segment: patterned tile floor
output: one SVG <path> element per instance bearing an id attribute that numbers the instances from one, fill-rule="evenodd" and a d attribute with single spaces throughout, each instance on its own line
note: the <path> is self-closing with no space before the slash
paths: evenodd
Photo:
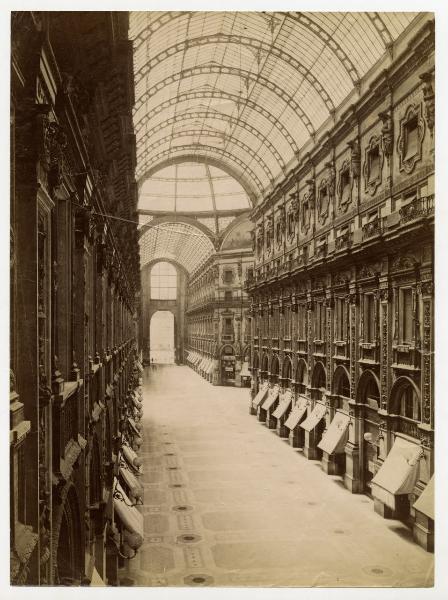
<path id="1" fill-rule="evenodd" d="M 122 572 L 122 578 L 138 586 L 307 586 L 423 587 L 432 585 L 434 557 L 413 543 L 411 532 L 400 522 L 383 519 L 373 512 L 373 503 L 366 496 L 350 494 L 343 486 L 340 478 L 327 476 L 321 469 L 319 462 L 306 460 L 298 450 L 292 448 L 248 413 L 248 389 L 213 387 L 188 367 L 166 366 L 144 374 L 144 443 L 141 454 L 144 464 L 145 504 L 142 508 L 145 526 L 145 541 L 137 556 Z"/>

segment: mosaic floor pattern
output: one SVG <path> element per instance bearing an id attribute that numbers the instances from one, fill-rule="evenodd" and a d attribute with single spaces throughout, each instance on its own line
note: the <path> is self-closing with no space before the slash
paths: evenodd
<path id="1" fill-rule="evenodd" d="M 213 387 L 188 367 L 166 366 L 144 375 L 144 443 L 141 454 L 144 464 L 145 506 L 141 508 L 144 515 L 145 541 L 137 556 L 122 572 L 122 579 L 137 586 L 292 586 L 337 586 L 420 587 L 432 585 L 434 557 L 413 543 L 409 530 L 401 522 L 383 519 L 373 511 L 373 504 L 366 496 L 350 494 L 341 484 L 341 478 L 327 476 L 316 461 L 310 461 L 248 413 L 248 389 Z"/>

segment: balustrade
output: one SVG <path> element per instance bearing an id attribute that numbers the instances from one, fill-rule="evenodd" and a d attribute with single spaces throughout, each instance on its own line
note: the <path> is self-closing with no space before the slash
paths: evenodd
<path id="1" fill-rule="evenodd" d="M 399 212 L 400 216 L 400 223 L 404 224 L 415 219 L 427 217 L 434 214 L 434 194 L 420 198 L 416 198 L 406 205 L 401 208 Z"/>

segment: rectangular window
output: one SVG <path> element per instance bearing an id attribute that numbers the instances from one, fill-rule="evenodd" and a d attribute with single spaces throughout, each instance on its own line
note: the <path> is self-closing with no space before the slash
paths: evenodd
<path id="1" fill-rule="evenodd" d="M 364 330 L 363 341 L 369 343 L 373 343 L 375 340 L 375 298 L 374 294 L 364 294 Z"/>
<path id="2" fill-rule="evenodd" d="M 288 305 L 284 310 L 283 323 L 284 321 L 284 329 L 283 333 L 284 337 L 289 338 L 291 337 L 291 313 L 290 308 Z"/>
<path id="3" fill-rule="evenodd" d="M 347 314 L 345 298 L 337 298 L 335 305 L 336 310 L 335 314 L 336 318 L 335 328 L 336 336 L 337 341 L 343 341 L 346 339 L 347 319 Z"/>
<path id="4" fill-rule="evenodd" d="M 227 270 L 224 270 L 224 283 L 229 284 L 231 284 L 233 281 L 233 271 L 229 269 L 225 269 Z"/>
<path id="5" fill-rule="evenodd" d="M 343 199 L 349 194 L 350 190 L 350 171 L 347 169 L 341 173 L 341 191 Z"/>
<path id="6" fill-rule="evenodd" d="M 325 308 L 321 302 L 316 303 L 315 318 L 315 339 L 320 340 L 324 340 L 325 328 Z"/>
<path id="7" fill-rule="evenodd" d="M 228 335 L 233 333 L 233 327 L 232 318 L 230 317 L 224 319 L 224 333 Z"/>
<path id="8" fill-rule="evenodd" d="M 404 159 L 406 160 L 415 156 L 418 152 L 418 142 L 419 144 L 418 135 L 418 126 L 417 119 L 418 118 L 414 117 L 406 124 L 405 129 L 405 154 Z"/>
<path id="9" fill-rule="evenodd" d="M 273 338 L 278 338 L 279 336 L 279 308 L 277 307 L 273 309 L 273 314 L 271 320 L 271 333 L 270 337 Z"/>
<path id="10" fill-rule="evenodd" d="M 299 304 L 298 307 L 298 338 L 303 340 L 307 338 L 306 329 L 306 306 L 303 304 Z"/>
<path id="11" fill-rule="evenodd" d="M 401 290 L 401 307 L 400 307 L 402 327 L 402 331 L 401 342 L 410 344 L 413 339 L 413 313 L 412 288 L 405 288 Z"/>
<path id="12" fill-rule="evenodd" d="M 369 181 L 375 180 L 379 177 L 380 171 L 380 160 L 379 147 L 375 146 L 370 150 L 369 155 Z"/>
<path id="13" fill-rule="evenodd" d="M 225 291 L 224 294 L 224 300 L 227 301 L 231 301 L 233 297 L 232 291 L 231 290 L 229 291 Z"/>

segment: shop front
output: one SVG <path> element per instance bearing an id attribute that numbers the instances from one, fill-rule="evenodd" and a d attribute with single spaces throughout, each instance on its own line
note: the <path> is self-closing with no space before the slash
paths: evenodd
<path id="1" fill-rule="evenodd" d="M 233 348 L 230 346 L 224 346 L 221 356 L 220 374 L 221 376 L 221 385 L 234 386 L 235 384 L 235 375 L 236 359 Z"/>

